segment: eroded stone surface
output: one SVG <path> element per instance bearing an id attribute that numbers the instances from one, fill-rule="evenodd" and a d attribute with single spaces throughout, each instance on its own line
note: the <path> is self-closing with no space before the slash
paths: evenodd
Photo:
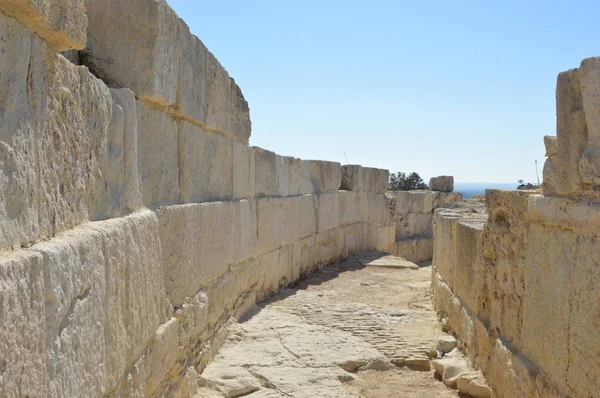
<path id="1" fill-rule="evenodd" d="M 391 380 L 408 385 L 409 374 L 397 368 L 418 360 L 426 363 L 427 367 L 420 366 L 420 370 L 429 369 L 428 353 L 435 349 L 436 343 L 442 336 L 427 296 L 429 268 L 413 270 L 364 267 L 356 260 L 323 269 L 313 277 L 300 283 L 297 288 L 283 290 L 281 294 L 258 306 L 247 320 L 232 329 L 226 344 L 201 376 L 201 389 L 196 397 L 225 397 L 243 393 L 249 396 L 356 397 L 364 384 L 372 383 L 377 377 L 372 372 L 384 374 Z M 439 396 L 457 396 L 437 381 L 423 390 L 412 390 L 416 395 L 428 397 L 435 390 Z M 431 373 L 427 372 L 423 377 L 433 380 Z"/>

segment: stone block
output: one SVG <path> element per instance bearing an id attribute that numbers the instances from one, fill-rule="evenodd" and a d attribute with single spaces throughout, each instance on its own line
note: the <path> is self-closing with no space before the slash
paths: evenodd
<path id="1" fill-rule="evenodd" d="M 380 169 L 364 167 L 363 166 L 362 171 L 363 182 L 362 184 L 365 190 L 376 193 L 380 194 L 384 194 L 388 190 L 389 180 L 389 171 L 384 169 Z"/>
<path id="2" fill-rule="evenodd" d="M 329 193 L 316 195 L 317 229 L 318 233 L 336 228 L 340 225 L 339 220 L 339 196 L 337 192 L 335 193 Z"/>
<path id="3" fill-rule="evenodd" d="M 433 262 L 432 268 L 441 275 L 451 289 L 453 286 L 453 275 L 455 244 L 454 229 L 454 225 L 460 217 L 452 212 L 445 213 L 440 211 L 434 215 L 433 228 L 434 245 Z"/>
<path id="4" fill-rule="evenodd" d="M 452 192 L 454 189 L 454 176 L 439 176 L 437 177 L 432 177 L 429 182 L 429 188 L 433 191 L 448 192 Z"/>
<path id="5" fill-rule="evenodd" d="M 235 204 L 236 210 L 235 238 L 234 243 L 236 253 L 235 262 L 241 262 L 253 257 L 257 254 L 258 247 L 257 230 L 257 211 L 256 202 L 253 200 L 241 200 Z"/>
<path id="6" fill-rule="evenodd" d="M 143 206 L 143 201 L 142 188 L 140 178 L 140 173 L 138 167 L 138 138 L 137 111 L 135 95 L 130 89 L 111 89 L 113 104 L 112 119 L 109 131 L 108 160 L 108 164 L 116 162 L 122 166 L 122 170 L 116 169 L 117 176 L 113 177 L 112 181 L 119 181 L 122 174 L 122 191 L 124 205 L 128 212 L 133 212 Z M 114 192 L 119 192 L 119 185 L 115 184 Z"/>
<path id="7" fill-rule="evenodd" d="M 305 195 L 292 198 L 294 213 L 294 218 L 293 222 L 296 227 L 292 232 L 292 238 L 290 242 L 315 234 L 317 230 L 317 213 L 315 207 L 315 203 L 316 199 L 315 195 Z"/>
<path id="8" fill-rule="evenodd" d="M 586 119 L 580 85 L 580 75 L 578 69 L 573 69 L 559 74 L 557 79 L 556 98 L 557 132 L 558 154 L 551 159 L 556 163 L 556 174 L 549 177 L 556 182 L 554 189 L 558 195 L 571 195 L 581 190 L 580 159 L 588 143 Z M 546 170 L 544 170 L 544 179 L 546 179 Z"/>
<path id="9" fill-rule="evenodd" d="M 211 127 L 219 129 L 229 133 L 236 139 L 247 144 L 251 133 L 251 124 L 249 114 L 249 106 L 242 93 L 241 89 L 229 75 L 212 53 L 209 53 L 208 60 L 208 72 L 207 89 L 204 102 L 207 109 L 206 114 L 206 124 Z"/>
<path id="10" fill-rule="evenodd" d="M 544 136 L 545 154 L 546 157 L 550 157 L 556 155 L 558 152 L 558 144 L 557 137 L 555 136 Z"/>
<path id="11" fill-rule="evenodd" d="M 167 297 L 173 306 L 179 306 L 184 303 L 186 297 L 194 297 L 200 288 L 206 287 L 227 271 L 229 265 L 233 263 L 243 250 L 235 248 L 236 236 L 236 229 L 241 221 L 237 219 L 239 202 L 210 202 L 199 204 L 192 204 L 160 207 L 157 212 L 163 249 L 163 262 L 165 286 Z M 238 237 L 239 241 L 245 240 Z"/>
<path id="12" fill-rule="evenodd" d="M 137 98 L 150 101 L 161 105 L 171 105 L 176 103 L 177 97 L 183 28 L 183 23 L 164 0 L 152 1 L 135 0 L 124 3 L 118 0 L 85 0 L 88 18 L 88 38 L 86 50 L 82 53 L 83 63 L 104 80 L 115 84 L 119 87 L 127 87 L 134 91 Z M 136 73 L 131 73 L 131 65 L 136 65 Z"/>
<path id="13" fill-rule="evenodd" d="M 395 242 L 395 246 L 393 252 L 394 255 L 416 263 L 431 260 L 433 255 L 433 239 L 429 238 L 418 238 L 416 239 L 406 239 Z"/>
<path id="14" fill-rule="evenodd" d="M 252 148 L 245 144 L 237 141 L 233 141 L 233 199 L 254 198 L 255 194 L 255 161 L 254 152 Z"/>
<path id="15" fill-rule="evenodd" d="M 177 94 L 179 97 L 174 99 L 177 103 L 177 112 L 182 114 L 182 118 L 191 118 L 193 122 L 200 122 L 205 123 L 212 127 L 217 127 L 224 128 L 224 126 L 208 124 L 207 119 L 208 108 L 207 97 L 209 88 L 209 84 L 214 88 L 214 83 L 208 83 L 212 79 L 217 78 L 216 71 L 212 71 L 214 74 L 209 73 L 209 59 L 211 55 L 209 51 L 202 41 L 192 34 L 184 23 L 180 21 L 178 25 L 178 31 L 180 49 L 178 53 L 179 60 L 178 71 L 179 80 L 177 83 L 178 90 Z"/>
<path id="16" fill-rule="evenodd" d="M 181 188 L 181 201 L 187 203 L 196 203 L 209 201 L 230 199 L 233 195 L 234 176 L 233 163 L 233 141 L 225 136 L 215 133 L 209 133 L 189 123 L 180 123 L 179 154 L 179 180 Z"/>
<path id="17" fill-rule="evenodd" d="M 386 203 L 386 199 L 385 195 L 368 192 L 367 196 L 369 213 L 368 218 L 368 222 L 373 223 L 380 223 L 389 221 L 389 214 Z"/>
<path id="18" fill-rule="evenodd" d="M 433 209 L 450 207 L 454 204 L 458 202 L 463 202 L 463 195 L 459 192 L 432 192 L 433 198 L 432 205 Z"/>
<path id="19" fill-rule="evenodd" d="M 389 171 L 382 169 L 368 168 L 357 165 L 344 165 L 342 168 L 342 177 L 341 190 L 361 191 L 365 191 L 377 193 L 384 193 L 387 191 L 389 182 Z"/>
<path id="20" fill-rule="evenodd" d="M 289 196 L 290 192 L 290 167 L 292 158 L 276 155 L 276 170 L 279 182 L 278 183 L 278 188 L 276 196 L 284 197 Z"/>
<path id="21" fill-rule="evenodd" d="M 168 374 L 176 364 L 179 346 L 178 333 L 178 319 L 172 317 L 169 321 L 159 326 L 143 359 L 142 364 L 137 364 L 137 368 L 143 369 L 144 379 L 144 396 L 153 396 L 160 392 L 161 382 L 169 377 Z"/>
<path id="22" fill-rule="evenodd" d="M 392 250 L 392 246 L 395 241 L 395 232 L 396 226 L 394 224 L 386 226 L 377 226 L 377 241 L 376 250 L 383 252 L 388 252 Z"/>
<path id="23" fill-rule="evenodd" d="M 431 191 L 408 191 L 409 196 L 408 211 L 410 213 L 431 213 L 433 204 L 433 196 Z"/>
<path id="24" fill-rule="evenodd" d="M 315 241 L 318 251 L 317 261 L 314 262 L 313 265 L 324 265 L 333 263 L 340 260 L 344 252 L 344 238 L 345 240 L 344 228 L 335 228 L 320 233 L 315 236 Z"/>
<path id="25" fill-rule="evenodd" d="M 314 160 L 305 161 L 305 165 L 307 164 L 310 171 L 311 179 L 315 192 L 319 193 L 337 191 L 340 189 L 342 176 L 341 166 L 339 163 L 333 162 Z"/>
<path id="26" fill-rule="evenodd" d="M 594 331 L 600 327 L 600 321 L 596 315 L 600 309 L 598 298 L 600 294 L 600 288 L 596 282 L 600 275 L 600 262 L 597 255 L 598 242 L 598 236 L 587 237 L 579 236 L 576 256 L 573 260 L 573 266 L 569 288 L 570 292 L 569 302 L 570 306 L 569 319 L 569 336 L 567 380 L 567 385 L 571 389 L 566 391 L 568 396 L 593 396 L 600 388 L 600 347 L 598 347 L 598 335 Z"/>
<path id="27" fill-rule="evenodd" d="M 412 196 L 410 191 L 395 191 L 396 200 L 395 205 L 396 203 L 395 210 L 397 214 L 406 214 L 411 212 L 411 198 Z"/>
<path id="28" fill-rule="evenodd" d="M 547 230 L 543 226 L 533 225 L 529 228 L 527 251 L 526 257 L 528 262 L 525 268 L 525 288 L 527 293 L 523 298 L 522 321 L 522 337 L 523 345 L 522 352 L 536 364 L 552 380 L 566 380 L 569 361 L 565 360 L 569 355 L 569 334 L 571 311 L 570 292 L 573 286 L 572 271 L 575 266 L 572 255 L 577 238 L 572 232 Z"/>
<path id="29" fill-rule="evenodd" d="M 250 147 L 254 150 L 255 164 L 255 181 L 256 197 L 264 197 L 277 196 L 279 189 L 279 180 L 277 164 L 277 155 L 273 152 L 257 147 Z"/>
<path id="30" fill-rule="evenodd" d="M 87 28 L 88 20 L 83 0 L 74 0 L 67 3 L 54 0 L 0 0 L 0 11 L 9 16 L 13 17 L 50 44 L 57 51 L 64 51 L 72 49 L 80 50 L 85 48 L 87 39 Z"/>
<path id="31" fill-rule="evenodd" d="M 586 184 L 591 184 L 596 185 L 600 184 L 600 117 L 598 116 L 600 112 L 600 102 L 599 98 L 600 90 L 600 57 L 587 58 L 583 60 L 579 69 L 579 76 L 581 96 L 587 129 L 587 142 L 579 163 L 579 170 L 582 180 Z"/>
<path id="32" fill-rule="evenodd" d="M 362 221 L 360 208 L 359 197 L 358 192 L 352 191 L 341 191 L 338 193 L 339 199 L 339 224 L 341 225 L 354 224 Z"/>
<path id="33" fill-rule="evenodd" d="M 147 207 L 163 204 L 170 204 L 180 202 L 180 188 L 179 179 L 180 173 L 178 155 L 178 137 L 179 133 L 176 121 L 166 113 L 157 110 L 138 100 L 137 105 L 138 145 L 139 167 L 144 203 Z"/>
<path id="34" fill-rule="evenodd" d="M 458 221 L 454 227 L 454 256 L 456 260 L 453 265 L 453 292 L 475 313 L 479 313 L 480 307 L 484 301 L 484 283 L 486 276 L 486 270 L 480 262 L 478 258 L 478 244 L 484 225 L 484 221 L 476 222 Z"/>
<path id="35" fill-rule="evenodd" d="M 432 236 L 432 223 L 433 215 L 429 213 L 430 214 L 413 213 L 409 213 L 407 216 L 409 236 Z"/>
<path id="36" fill-rule="evenodd" d="M 289 195 L 293 196 L 297 195 L 310 194 L 314 193 L 315 191 L 311 178 L 309 162 L 296 158 L 290 158 L 289 181 Z"/>
<path id="37" fill-rule="evenodd" d="M 0 380 L 0 389 L 7 398 L 14 398 L 24 396 L 48 396 L 48 376 L 46 370 L 46 326 L 42 256 L 38 253 L 27 251 L 19 251 L 3 257 L 0 261 L 0 316 L 2 320 L 0 324 L 0 363 L 2 367 L 2 376 Z"/>
<path id="38" fill-rule="evenodd" d="M 258 237 L 258 254 L 267 253 L 281 246 L 292 242 L 296 233 L 295 204 L 294 198 L 262 198 L 257 200 L 257 215 Z"/>

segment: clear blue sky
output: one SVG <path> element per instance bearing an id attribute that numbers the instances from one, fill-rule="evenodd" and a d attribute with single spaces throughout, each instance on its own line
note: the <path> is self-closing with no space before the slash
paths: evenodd
<path id="1" fill-rule="evenodd" d="M 432 175 L 451 174 L 458 181 L 496 182 L 535 181 L 534 159 L 539 161 L 541 175 L 544 159 L 543 135 L 555 135 L 555 86 L 557 73 L 578 66 L 582 58 L 600 55 L 599 1 L 545 1 L 479 0 L 463 1 L 303 0 L 229 0 L 211 1 L 167 0 L 237 81 L 250 105 L 253 127 L 251 143 L 283 154 L 309 159 L 324 159 L 346 163 L 344 152 L 350 163 L 385 168 L 391 171 L 416 171 L 427 180 Z"/>

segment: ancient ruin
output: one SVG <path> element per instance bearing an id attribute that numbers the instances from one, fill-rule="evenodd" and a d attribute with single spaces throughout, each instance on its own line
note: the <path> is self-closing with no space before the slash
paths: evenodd
<path id="1" fill-rule="evenodd" d="M 390 397 L 394 396 L 451 397 L 460 393 L 478 397 L 600 397 L 600 266 L 598 256 L 600 157 L 600 59 L 584 59 L 580 68 L 559 74 L 557 90 L 558 137 L 545 137 L 548 158 L 544 170 L 543 192 L 489 190 L 484 200 L 464 200 L 453 189 L 453 177 L 444 176 L 430 180 L 431 191 L 387 192 L 388 170 L 282 156 L 248 144 L 251 133 L 250 110 L 241 90 L 222 65 L 163 0 L 0 0 L 0 327 L 0 397 Z"/>

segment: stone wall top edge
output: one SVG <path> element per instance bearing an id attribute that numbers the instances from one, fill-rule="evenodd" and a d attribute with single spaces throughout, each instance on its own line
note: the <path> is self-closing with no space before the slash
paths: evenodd
<path id="1" fill-rule="evenodd" d="M 590 202 L 559 197 L 549 197 L 541 195 L 531 195 L 528 201 L 528 216 L 533 221 L 538 221 L 545 224 L 562 226 L 576 229 L 597 228 L 600 224 L 600 203 Z"/>

